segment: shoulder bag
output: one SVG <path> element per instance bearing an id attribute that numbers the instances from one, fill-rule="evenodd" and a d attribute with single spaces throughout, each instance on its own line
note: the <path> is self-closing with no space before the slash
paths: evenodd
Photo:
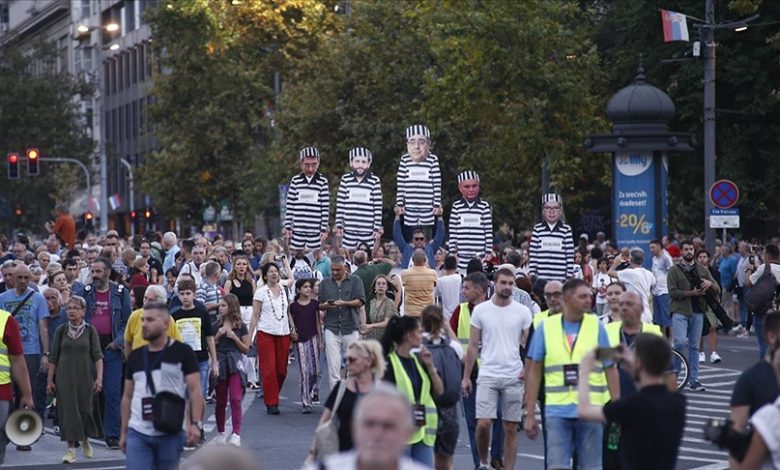
<path id="1" fill-rule="evenodd" d="M 347 387 L 348 380 L 344 380 L 339 383 L 339 387 L 330 419 L 318 426 L 315 432 L 315 446 L 317 458 L 321 459 L 329 455 L 334 454 L 339 452 L 339 439 L 338 432 L 339 420 L 337 414 L 342 399 Z"/>

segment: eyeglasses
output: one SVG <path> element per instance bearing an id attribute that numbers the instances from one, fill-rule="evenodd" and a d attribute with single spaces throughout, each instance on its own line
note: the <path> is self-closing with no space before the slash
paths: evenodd
<path id="1" fill-rule="evenodd" d="M 545 205 L 544 210 L 552 212 L 558 211 L 562 208 L 559 206 L 554 207 L 546 206 Z"/>
<path id="2" fill-rule="evenodd" d="M 547 292 L 549 293 L 544 293 L 544 297 L 547 298 L 558 298 L 562 297 L 562 292 Z"/>

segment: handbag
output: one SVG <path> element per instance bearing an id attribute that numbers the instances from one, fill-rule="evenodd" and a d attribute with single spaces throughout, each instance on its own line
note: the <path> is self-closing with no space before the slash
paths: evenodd
<path id="1" fill-rule="evenodd" d="M 316 454 L 317 458 L 321 459 L 329 455 L 334 454 L 339 452 L 339 441 L 338 430 L 339 420 L 337 416 L 337 412 L 347 387 L 347 380 L 339 382 L 339 387 L 330 419 L 317 427 L 314 438 Z"/>
<path id="2" fill-rule="evenodd" d="M 147 387 L 153 396 L 153 425 L 156 430 L 168 434 L 177 434 L 182 431 L 182 425 L 184 421 L 185 411 L 185 399 L 177 394 L 167 391 L 156 392 L 156 388 L 151 373 L 151 369 L 149 365 L 148 354 L 149 350 L 148 345 L 143 348 L 143 358 L 144 368 L 147 380 Z M 168 347 L 167 343 L 160 353 L 157 362 L 161 362 L 164 354 Z"/>

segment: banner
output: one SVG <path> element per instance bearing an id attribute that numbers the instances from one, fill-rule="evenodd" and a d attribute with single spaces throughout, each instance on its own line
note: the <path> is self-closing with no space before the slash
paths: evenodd
<path id="1" fill-rule="evenodd" d="M 645 251 L 645 267 L 651 267 L 652 263 L 649 247 L 650 241 L 666 232 L 666 182 L 668 178 L 668 171 L 661 158 L 654 159 L 652 152 L 615 153 L 613 175 L 613 216 L 614 238 L 619 247 L 639 247 Z"/>

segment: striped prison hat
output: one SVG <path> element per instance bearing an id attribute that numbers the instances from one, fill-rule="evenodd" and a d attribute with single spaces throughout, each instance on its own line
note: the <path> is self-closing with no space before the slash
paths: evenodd
<path id="1" fill-rule="evenodd" d="M 473 171 L 464 171 L 460 173 L 459 173 L 457 177 L 457 180 L 459 184 L 465 181 L 470 180 L 474 180 L 479 181 L 479 176 L 477 172 Z"/>
<path id="2" fill-rule="evenodd" d="M 318 149 L 317 148 L 312 146 L 313 147 L 306 147 L 301 150 L 300 149 L 299 157 L 301 161 L 305 158 L 315 158 L 319 159 L 320 158 L 320 154 Z"/>
<path id="3" fill-rule="evenodd" d="M 430 139 L 430 132 L 427 126 L 420 124 L 410 126 L 406 130 L 406 138 L 407 140 L 414 136 L 423 136 Z"/>
<path id="4" fill-rule="evenodd" d="M 562 204 L 562 198 L 560 194 L 553 193 L 549 193 L 544 195 L 543 194 L 542 203 L 544 204 L 550 202 L 556 202 L 560 204 Z"/>
<path id="5" fill-rule="evenodd" d="M 372 152 L 368 149 L 364 147 L 355 147 L 349 151 L 349 161 L 352 162 L 354 158 L 361 157 L 367 158 L 368 162 L 371 163 L 373 158 Z"/>

